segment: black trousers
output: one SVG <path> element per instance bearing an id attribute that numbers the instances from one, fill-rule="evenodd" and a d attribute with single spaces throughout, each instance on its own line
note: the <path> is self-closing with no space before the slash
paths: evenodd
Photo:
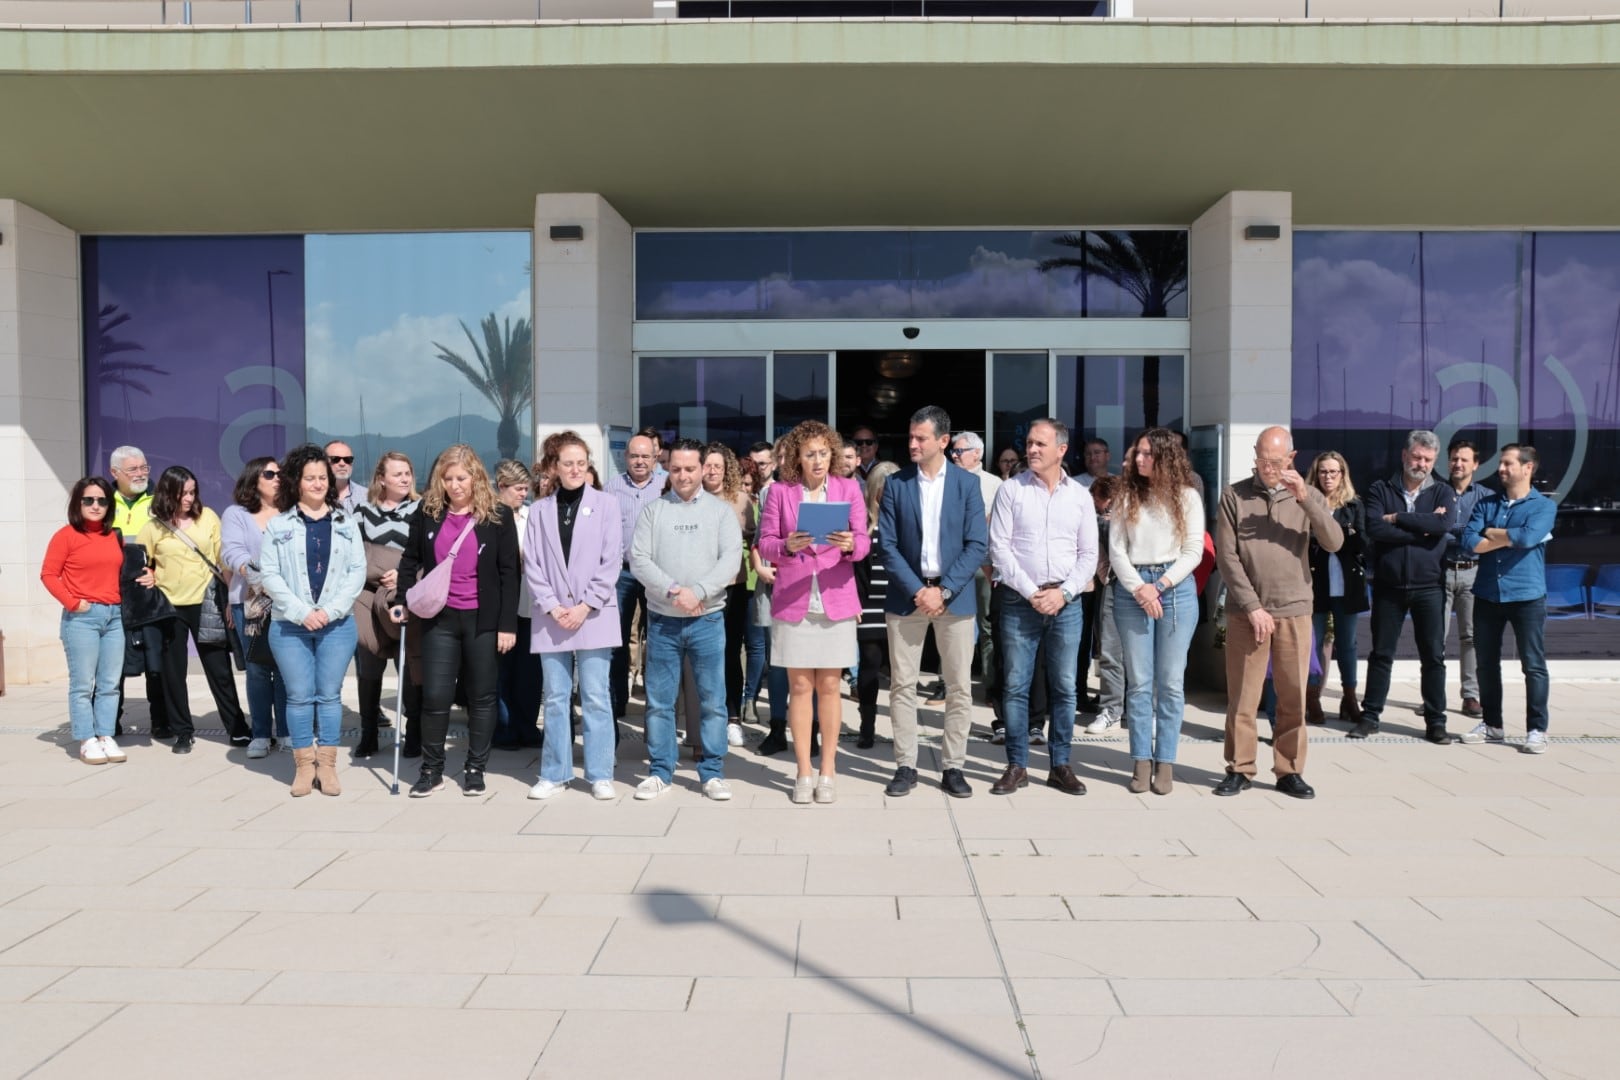
<path id="1" fill-rule="evenodd" d="M 380 658 L 362 648 L 357 650 L 355 664 L 360 715 L 363 727 L 375 728 L 379 725 L 382 715 L 382 699 L 384 678 L 391 659 L 397 675 L 405 679 L 403 687 L 403 702 L 408 731 L 419 723 L 422 704 L 422 686 L 400 672 L 397 654 L 389 659 Z"/>
<path id="2" fill-rule="evenodd" d="M 493 630 L 480 633 L 477 629 L 478 611 L 446 608 L 426 624 L 421 643 L 422 685 L 422 768 L 443 773 L 445 761 L 445 742 L 459 675 L 467 695 L 469 742 L 466 769 L 485 769 L 497 720 L 498 665 L 497 634 Z"/>
<path id="3" fill-rule="evenodd" d="M 162 724 L 166 715 L 162 673 L 158 671 L 147 671 L 144 676 L 146 699 L 149 705 L 148 714 L 148 726 L 157 726 Z M 125 676 L 120 678 L 118 708 L 118 718 L 121 722 L 125 705 L 125 684 L 130 676 Z M 154 628 L 147 627 L 145 632 L 154 632 Z"/>
<path id="4" fill-rule="evenodd" d="M 1077 711 L 1084 711 L 1089 692 L 1089 678 L 1091 663 L 1096 650 L 1096 643 L 1099 636 L 1097 624 L 1103 585 L 1081 594 L 1082 616 L 1082 625 L 1076 685 L 1076 699 Z"/>
<path id="5" fill-rule="evenodd" d="M 195 641 L 200 623 L 201 603 L 189 605 L 175 605 L 176 617 L 161 624 L 163 637 L 163 712 L 174 735 L 178 737 L 193 737 L 195 729 L 187 688 L 188 640 Z M 231 737 L 244 737 L 250 734 L 238 697 L 230 648 L 224 644 L 198 644 L 197 653 L 223 728 Z"/>
<path id="6" fill-rule="evenodd" d="M 1444 591 L 1440 584 L 1409 589 L 1374 586 L 1370 618 L 1372 637 L 1362 710 L 1368 719 L 1378 721 L 1386 703 L 1395 652 L 1406 615 L 1411 614 L 1415 643 L 1420 659 L 1420 682 L 1426 726 L 1444 725 L 1445 715 L 1445 646 Z"/>
<path id="7" fill-rule="evenodd" d="M 858 640 L 859 648 L 859 667 L 857 681 L 857 693 L 861 732 L 869 732 L 875 724 L 878 693 L 883 670 L 888 667 L 889 657 L 887 638 L 883 636 L 859 636 Z"/>
<path id="8" fill-rule="evenodd" d="M 728 586 L 724 614 L 725 646 L 724 670 L 725 676 L 727 717 L 731 723 L 739 719 L 745 672 L 743 656 L 751 596 L 745 582 Z"/>

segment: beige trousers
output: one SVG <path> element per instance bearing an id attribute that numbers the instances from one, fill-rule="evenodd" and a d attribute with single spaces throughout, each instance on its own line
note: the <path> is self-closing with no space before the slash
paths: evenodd
<path id="1" fill-rule="evenodd" d="M 1225 728 L 1225 755 L 1228 771 L 1255 776 L 1257 751 L 1256 717 L 1269 661 L 1277 700 L 1273 740 L 1273 772 L 1278 776 L 1303 772 L 1307 747 L 1307 729 L 1304 722 L 1306 686 L 1312 637 L 1311 617 L 1307 615 L 1275 620 L 1275 631 L 1266 644 L 1257 643 L 1247 615 L 1234 609 L 1228 612 L 1225 652 L 1229 701 Z"/>
<path id="2" fill-rule="evenodd" d="M 942 742 L 942 768 L 963 768 L 971 719 L 972 694 L 971 665 L 974 646 L 975 617 L 947 615 L 935 618 L 916 613 L 907 616 L 887 615 L 887 627 L 891 673 L 890 706 L 896 766 L 917 767 L 918 724 L 916 687 L 927 630 L 933 627 L 947 693 Z"/>

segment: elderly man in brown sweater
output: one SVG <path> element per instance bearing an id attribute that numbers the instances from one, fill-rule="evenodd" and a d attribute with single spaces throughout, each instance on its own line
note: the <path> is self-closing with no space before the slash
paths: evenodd
<path id="1" fill-rule="evenodd" d="M 1229 697 L 1225 735 L 1226 776 L 1213 791 L 1218 796 L 1234 796 L 1249 787 L 1257 766 L 1256 714 L 1269 664 L 1277 696 L 1276 721 L 1273 734 L 1273 768 L 1278 792 L 1305 800 L 1316 794 L 1302 777 L 1306 753 L 1305 701 L 1312 633 L 1313 591 L 1308 557 L 1312 536 L 1326 552 L 1338 551 L 1344 536 L 1320 490 L 1309 486 L 1294 466 L 1295 451 L 1288 429 L 1278 426 L 1265 429 L 1257 439 L 1254 475 L 1227 487 L 1220 498 L 1216 538 L 1217 562 L 1227 589 L 1226 665 Z"/>

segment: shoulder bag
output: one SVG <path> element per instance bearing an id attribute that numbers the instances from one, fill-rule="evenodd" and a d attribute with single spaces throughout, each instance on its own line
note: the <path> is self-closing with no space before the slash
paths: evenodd
<path id="1" fill-rule="evenodd" d="M 160 519 L 154 518 L 156 522 L 183 542 L 204 562 L 211 574 L 202 602 L 197 635 L 198 644 L 220 645 L 227 646 L 231 645 L 228 621 L 228 585 L 223 573 L 217 565 L 203 553 L 195 542 L 182 530 L 177 529 Z M 245 668 L 245 656 L 235 656 L 238 650 L 232 648 L 239 669 Z"/>
<path id="2" fill-rule="evenodd" d="M 447 600 L 453 572 L 453 565 L 464 541 L 475 531 L 477 521 L 470 521 L 465 530 L 457 537 L 445 559 L 440 562 L 426 575 L 408 589 L 406 604 L 411 613 L 421 618 L 432 618 L 442 610 Z"/>

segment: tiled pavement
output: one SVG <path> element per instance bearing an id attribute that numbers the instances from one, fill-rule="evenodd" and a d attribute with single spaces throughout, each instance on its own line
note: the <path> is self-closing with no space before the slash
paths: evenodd
<path id="1" fill-rule="evenodd" d="M 988 795 L 1001 748 L 971 743 L 972 800 L 944 799 L 930 755 L 921 788 L 904 800 L 883 797 L 890 752 L 841 749 L 839 803 L 800 808 L 786 802 L 791 761 L 734 752 L 727 765 L 738 797 L 728 805 L 705 802 L 684 765 L 674 792 L 651 804 L 631 801 L 641 744 L 625 740 L 617 803 L 594 803 L 580 786 L 545 804 L 525 800 L 535 754 L 497 753 L 485 798 L 390 796 L 385 758 L 345 768 L 342 797 L 288 798 L 289 756 L 249 762 L 214 736 L 187 759 L 132 737 L 128 764 L 85 767 L 67 748 L 63 687 L 13 687 L 0 712 L 0 1076 L 277 1077 L 314 1069 L 335 1076 L 831 1078 L 862 1076 L 1021 1077 L 1616 1077 L 1620 1068 L 1620 682 L 1560 678 L 1554 686 L 1554 746 L 1541 758 L 1498 745 L 1435 747 L 1417 740 L 1410 712 L 1391 706 L 1389 734 L 1361 745 L 1314 731 L 1307 774 L 1320 797 L 1300 804 L 1268 788 L 1217 801 L 1208 791 L 1221 769 L 1215 701 L 1192 706 L 1174 795 L 1129 795 L 1124 738 L 1083 739 L 1074 754 L 1091 793 L 1074 800 L 1037 784 L 1007 799 Z"/>

